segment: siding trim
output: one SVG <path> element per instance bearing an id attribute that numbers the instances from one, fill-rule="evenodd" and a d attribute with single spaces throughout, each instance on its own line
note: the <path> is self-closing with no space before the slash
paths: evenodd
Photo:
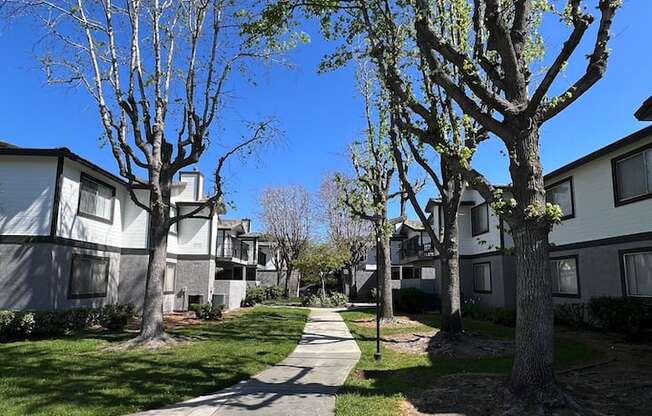
<path id="1" fill-rule="evenodd" d="M 652 240 L 652 232 L 645 232 L 641 233 L 626 235 L 586 241 L 559 245 L 551 245 L 548 250 L 552 252 L 557 251 L 573 250 L 584 248 L 589 248 L 598 246 L 611 245 L 636 242 L 648 240 Z"/>
<path id="2" fill-rule="evenodd" d="M 57 166 L 55 184 L 55 188 L 53 198 L 53 204 L 51 221 L 50 236 L 55 237 L 57 233 L 58 225 L 60 203 L 61 195 L 61 191 L 63 180 L 63 172 L 64 158 L 63 154 L 59 154 L 57 158 Z"/>

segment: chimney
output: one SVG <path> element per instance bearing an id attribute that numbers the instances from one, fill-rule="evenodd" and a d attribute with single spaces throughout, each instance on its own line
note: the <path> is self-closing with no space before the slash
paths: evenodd
<path id="1" fill-rule="evenodd" d="M 249 233 L 250 231 L 251 219 L 247 218 L 243 218 L 241 221 L 245 230 L 246 233 Z"/>

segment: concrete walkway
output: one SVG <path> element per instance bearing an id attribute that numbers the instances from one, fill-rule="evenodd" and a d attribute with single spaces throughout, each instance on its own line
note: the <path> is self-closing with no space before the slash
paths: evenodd
<path id="1" fill-rule="evenodd" d="M 214 394 L 200 397 L 162 409 L 138 413 L 137 416 L 229 416 L 233 415 L 262 416 L 308 415 L 312 416 L 333 415 L 335 408 L 335 394 L 359 359 L 360 351 L 342 318 L 334 309 L 312 309 L 298 346 L 285 360 L 253 377 Z"/>

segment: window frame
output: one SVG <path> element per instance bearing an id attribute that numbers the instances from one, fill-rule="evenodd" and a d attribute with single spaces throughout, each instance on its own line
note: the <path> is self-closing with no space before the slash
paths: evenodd
<path id="1" fill-rule="evenodd" d="M 652 246 L 647 246 L 643 247 L 621 250 L 619 250 L 620 264 L 621 279 L 622 291 L 623 297 L 627 297 L 647 299 L 651 299 L 652 296 L 644 295 L 630 295 L 627 286 L 627 281 L 625 256 L 635 254 L 652 253 Z"/>
<path id="2" fill-rule="evenodd" d="M 616 207 L 633 203 L 652 198 L 652 191 L 648 190 L 647 193 L 637 196 L 625 199 L 620 199 L 618 189 L 619 182 L 618 181 L 618 163 L 642 153 L 646 153 L 648 151 L 652 151 L 652 142 L 631 151 L 615 157 L 611 159 L 612 173 L 612 181 L 614 205 Z M 643 160 L 646 160 L 645 156 Z"/>
<path id="3" fill-rule="evenodd" d="M 110 274 L 110 257 L 105 257 L 80 253 L 73 253 L 70 264 L 70 272 L 67 299 L 80 299 L 103 298 L 107 297 L 108 291 L 108 285 Z M 80 258 L 98 260 L 106 262 L 104 285 L 104 292 L 73 294 L 73 284 L 75 260 L 76 258 Z"/>
<path id="4" fill-rule="evenodd" d="M 577 293 L 575 294 L 565 293 L 552 291 L 552 297 L 571 298 L 581 298 L 580 268 L 579 261 L 579 255 L 575 254 L 576 255 L 569 255 L 561 256 L 549 257 L 549 268 L 550 266 L 550 262 L 557 260 L 562 260 L 573 259 L 575 262 L 576 277 L 577 285 Z"/>
<path id="5" fill-rule="evenodd" d="M 491 262 L 490 261 L 486 262 L 481 262 L 473 263 L 472 266 L 473 289 L 475 293 L 486 294 L 491 294 L 493 291 L 493 284 L 492 271 Z M 488 264 L 489 270 L 489 290 L 481 290 L 477 289 L 476 285 L 475 272 L 476 266 L 483 266 Z"/>
<path id="6" fill-rule="evenodd" d="M 168 266 L 173 265 L 174 267 L 174 274 L 172 282 L 172 287 L 173 287 L 172 291 L 166 291 L 165 288 L 165 278 L 164 276 L 163 287 L 163 294 L 165 295 L 174 294 L 175 292 L 176 279 L 177 263 L 170 262 L 166 262 L 166 275 Z"/>
<path id="7" fill-rule="evenodd" d="M 472 237 L 484 234 L 489 232 L 490 228 L 490 224 L 489 207 L 487 202 L 484 202 L 471 208 L 471 225 Z M 474 210 L 483 208 L 484 207 L 486 211 L 487 221 L 487 225 L 485 230 L 476 230 L 474 226 Z"/>
<path id="8" fill-rule="evenodd" d="M 109 184 L 83 172 L 81 172 L 79 181 L 78 196 L 77 216 L 94 220 L 108 224 L 112 225 L 114 221 L 116 188 Z M 89 181 L 108 188 L 111 190 L 111 214 L 109 219 L 83 212 L 81 210 L 82 183 L 84 180 Z"/>
<path id="9" fill-rule="evenodd" d="M 547 200 L 547 192 L 551 189 L 561 185 L 567 182 L 571 183 L 570 184 L 570 191 L 571 213 L 563 216 L 559 219 L 562 221 L 576 217 L 575 216 L 575 206 L 574 189 L 573 176 L 568 177 L 563 179 L 555 182 L 545 187 L 546 195 L 546 202 Z"/>

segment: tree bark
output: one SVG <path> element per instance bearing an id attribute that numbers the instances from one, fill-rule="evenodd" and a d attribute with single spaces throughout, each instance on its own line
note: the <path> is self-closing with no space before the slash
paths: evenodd
<path id="1" fill-rule="evenodd" d="M 381 231 L 381 235 L 378 240 L 379 244 L 377 264 L 377 278 L 380 279 L 381 299 L 381 319 L 388 320 L 394 319 L 392 299 L 391 274 L 391 262 L 390 237 L 385 235 L 385 233 Z"/>
<path id="2" fill-rule="evenodd" d="M 441 282 L 441 309 L 442 315 L 441 330 L 448 333 L 455 334 L 463 332 L 463 327 L 461 313 L 460 290 L 460 277 L 458 237 L 457 209 L 455 212 L 455 217 L 447 221 L 447 229 L 448 241 L 445 241 L 446 251 L 441 254 L 441 267 L 442 271 Z"/>
<path id="3" fill-rule="evenodd" d="M 528 215 L 526 207 L 545 207 L 545 191 L 541 164 L 539 158 L 539 139 L 537 127 L 529 130 L 522 130 L 526 136 L 516 142 L 513 149 L 515 155 L 510 161 L 510 171 L 513 182 L 514 195 L 520 207 L 516 214 L 508 219 L 514 240 L 517 281 L 516 288 L 517 313 L 514 361 L 510 380 L 512 389 L 517 392 L 522 391 L 537 390 L 544 386 L 555 383 L 553 366 L 554 352 L 554 340 L 552 288 L 549 271 L 549 246 L 548 237 L 551 227 L 541 212 L 536 216 Z"/>
<path id="4" fill-rule="evenodd" d="M 150 250 L 146 282 L 145 295 L 140 336 L 140 341 L 152 340 L 160 337 L 165 333 L 165 329 L 163 319 L 163 283 L 166 267 L 168 235 L 167 220 L 168 213 L 165 212 L 165 208 L 152 200 L 152 212 L 150 216 L 149 239 L 149 246 Z M 155 199 L 153 195 L 151 199 Z"/>

